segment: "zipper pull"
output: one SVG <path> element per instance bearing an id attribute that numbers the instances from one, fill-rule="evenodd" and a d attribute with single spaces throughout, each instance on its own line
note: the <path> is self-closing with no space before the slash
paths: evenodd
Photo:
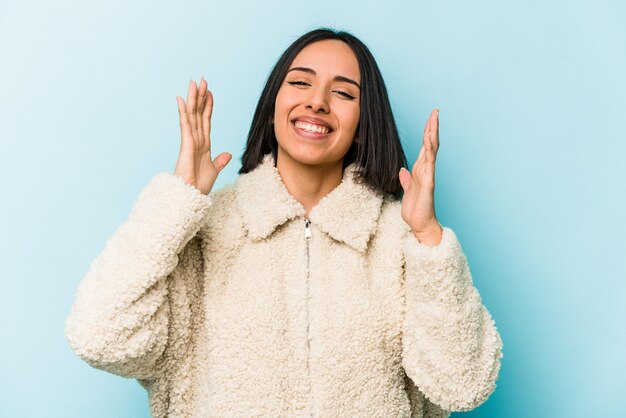
<path id="1" fill-rule="evenodd" d="M 310 226 L 311 222 L 309 219 L 305 219 L 305 239 L 311 239 L 312 237 Z"/>

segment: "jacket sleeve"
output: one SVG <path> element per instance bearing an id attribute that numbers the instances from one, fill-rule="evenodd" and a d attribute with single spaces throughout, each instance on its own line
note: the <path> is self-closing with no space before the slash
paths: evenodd
<path id="1" fill-rule="evenodd" d="M 155 176 L 141 192 L 131 211 L 128 220 L 120 226 L 91 265 L 78 287 L 74 303 L 65 324 L 65 335 L 70 345 L 77 355 L 94 367 L 126 377 L 145 379 L 155 378 L 157 374 L 156 368 L 168 342 L 168 325 L 170 318 L 170 308 L 168 300 L 168 275 L 173 272 L 186 245 L 197 233 L 201 227 L 210 206 L 211 198 L 173 174 L 162 173 Z"/>
<path id="2" fill-rule="evenodd" d="M 403 246 L 405 261 L 406 310 L 403 327 L 402 363 L 406 373 L 424 395 L 435 404 L 448 411 L 466 411 L 481 405 L 495 389 L 502 356 L 502 341 L 491 315 L 483 305 L 479 294 L 473 283 L 466 257 L 454 232 L 449 228 L 443 227 L 442 240 L 437 246 L 431 247 L 420 243 L 410 231 L 404 238 Z"/>

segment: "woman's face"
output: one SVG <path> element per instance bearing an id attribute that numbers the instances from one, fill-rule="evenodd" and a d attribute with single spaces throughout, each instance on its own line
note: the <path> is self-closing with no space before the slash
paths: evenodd
<path id="1" fill-rule="evenodd" d="M 360 107 L 360 73 L 357 58 L 349 46 L 343 42 L 335 40 L 326 40 L 313 43 L 304 48 L 296 57 L 290 67 L 276 97 L 274 117 L 274 128 L 279 147 L 277 159 L 288 158 L 300 163 L 311 165 L 332 165 L 342 162 L 353 141 L 359 121 Z"/>

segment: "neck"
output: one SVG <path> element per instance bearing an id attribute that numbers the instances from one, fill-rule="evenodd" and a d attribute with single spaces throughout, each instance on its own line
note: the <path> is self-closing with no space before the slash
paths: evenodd
<path id="1" fill-rule="evenodd" d="M 288 191 L 296 200 L 302 204 L 306 212 L 305 218 L 307 218 L 312 208 L 316 206 L 322 198 L 328 194 L 341 183 L 343 176 L 343 161 L 339 161 L 338 163 L 314 165 L 304 164 L 294 160 L 282 153 L 279 148 L 276 164 L 277 169 L 285 186 Z"/>

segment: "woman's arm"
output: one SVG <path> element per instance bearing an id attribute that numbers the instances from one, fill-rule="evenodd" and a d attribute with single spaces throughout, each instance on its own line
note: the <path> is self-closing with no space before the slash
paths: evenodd
<path id="1" fill-rule="evenodd" d="M 231 154 L 223 153 L 211 159 L 210 120 L 213 107 L 213 97 L 204 79 L 198 87 L 192 79 L 189 85 L 186 103 L 181 97 L 177 97 L 181 138 L 181 145 L 174 174 L 164 173 L 155 176 L 142 192 L 128 219 L 107 243 L 106 247 L 92 264 L 89 271 L 79 286 L 72 311 L 66 322 L 65 334 L 70 344 L 77 354 L 93 366 L 124 376 L 148 380 L 156 375 L 156 367 L 168 342 L 168 326 L 175 330 L 174 338 L 189 325 L 189 301 L 181 281 L 187 286 L 202 273 L 202 259 L 198 242 L 185 247 L 199 229 L 208 212 L 211 200 L 208 196 L 219 173 L 231 159 Z M 168 286 L 179 290 L 168 296 Z M 171 344 L 179 349 L 177 340 Z M 181 256 L 180 268 L 175 272 Z M 174 278 L 166 280 L 171 273 Z M 172 307 L 167 297 L 172 298 Z"/>
<path id="2" fill-rule="evenodd" d="M 168 173 L 161 173 L 153 178 L 141 193 L 132 210 L 128 219 L 107 242 L 104 250 L 91 264 L 90 268 L 78 287 L 75 301 L 65 325 L 65 335 L 73 350 L 90 365 L 122 376 L 149 379 L 155 376 L 157 363 L 163 353 L 168 341 L 168 326 L 170 322 L 170 306 L 168 300 L 168 276 L 177 268 L 181 255 L 180 265 L 197 267 L 202 264 L 198 245 L 186 245 L 200 229 L 209 209 L 211 198 L 178 177 Z M 190 274 L 178 271 L 178 275 Z"/>
<path id="3" fill-rule="evenodd" d="M 453 231 L 446 227 L 443 231 L 440 243 L 434 247 L 419 243 L 412 232 L 405 236 L 403 246 L 405 258 L 406 313 L 403 330 L 403 366 L 406 373 L 425 396 L 443 409 L 450 411 L 463 411 L 473 409 L 485 401 L 495 389 L 502 356 L 502 341 L 491 316 L 482 303 L 480 295 L 474 286 L 468 264 L 459 242 Z"/>

